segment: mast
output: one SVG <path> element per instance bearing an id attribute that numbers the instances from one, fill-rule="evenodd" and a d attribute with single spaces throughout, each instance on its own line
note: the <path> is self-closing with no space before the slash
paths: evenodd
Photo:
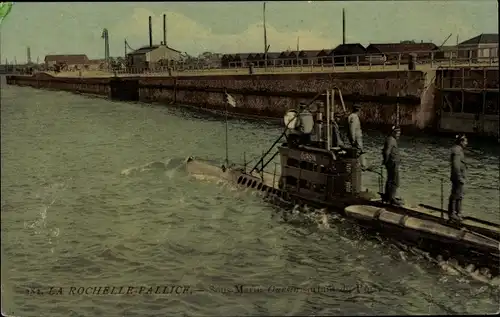
<path id="1" fill-rule="evenodd" d="M 166 14 L 163 14 L 163 45 L 167 46 L 167 29 L 166 18 Z"/>
<path id="2" fill-rule="evenodd" d="M 225 168 L 229 167 L 228 150 L 228 104 L 232 107 L 236 107 L 236 102 L 233 96 L 229 95 L 225 89 L 224 93 L 225 113 Z"/>
<path id="3" fill-rule="evenodd" d="M 266 11 L 266 2 L 264 2 L 263 5 L 263 23 L 264 41 L 264 50 L 265 48 L 264 55 L 265 65 L 265 69 L 267 69 L 267 63 L 268 55 L 267 57 L 268 49 L 267 40 L 266 21 L 266 15 L 265 17 Z"/>
<path id="4" fill-rule="evenodd" d="M 228 106 L 226 102 L 225 105 L 225 155 L 226 169 L 229 165 L 228 152 Z"/>
<path id="5" fill-rule="evenodd" d="M 331 137 L 330 122 L 331 118 L 330 116 L 331 108 L 330 110 L 331 102 L 331 94 L 330 90 L 327 90 L 326 93 L 326 121 L 327 137 L 326 144 L 327 142 L 326 149 L 328 151 L 330 151 L 331 141 Z"/>

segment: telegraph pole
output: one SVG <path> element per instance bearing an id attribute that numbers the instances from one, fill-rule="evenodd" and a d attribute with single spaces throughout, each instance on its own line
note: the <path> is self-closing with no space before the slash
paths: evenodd
<path id="1" fill-rule="evenodd" d="M 343 43 L 345 46 L 346 42 L 346 27 L 345 14 L 345 10 L 343 7 L 342 12 L 342 25 L 343 39 Z"/>

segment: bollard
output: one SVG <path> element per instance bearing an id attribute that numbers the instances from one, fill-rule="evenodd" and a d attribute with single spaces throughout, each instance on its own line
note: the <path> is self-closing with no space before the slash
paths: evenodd
<path id="1" fill-rule="evenodd" d="M 410 71 L 414 71 L 416 68 L 416 54 L 412 53 L 409 54 L 408 66 L 408 70 Z"/>

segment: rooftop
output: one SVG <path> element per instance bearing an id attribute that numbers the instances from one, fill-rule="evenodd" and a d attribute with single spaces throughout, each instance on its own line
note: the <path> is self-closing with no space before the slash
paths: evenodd
<path id="1" fill-rule="evenodd" d="M 145 54 L 161 47 L 163 45 L 155 45 L 151 46 L 146 46 L 142 47 L 137 50 L 130 53 L 127 55 L 136 55 Z M 172 48 L 168 46 L 165 46 L 169 49 L 178 53 L 182 53 L 181 52 Z"/>
<path id="2" fill-rule="evenodd" d="M 465 45 L 484 44 L 497 44 L 500 42 L 498 41 L 499 35 L 497 34 L 490 34 L 484 33 L 477 36 L 463 42 L 458 45 Z"/>
<path id="3" fill-rule="evenodd" d="M 46 63 L 49 62 L 63 63 L 70 64 L 85 64 L 89 62 L 89 61 L 88 57 L 84 54 L 70 54 L 66 55 L 46 55 L 44 60 Z"/>
<path id="4" fill-rule="evenodd" d="M 366 49 L 373 48 L 383 53 L 390 53 L 409 52 L 428 51 L 435 50 L 438 46 L 433 43 L 383 43 L 379 44 L 370 44 Z"/>

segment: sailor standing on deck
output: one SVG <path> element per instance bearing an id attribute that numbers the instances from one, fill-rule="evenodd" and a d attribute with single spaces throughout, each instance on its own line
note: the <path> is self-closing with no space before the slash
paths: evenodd
<path id="1" fill-rule="evenodd" d="M 460 221 L 462 220 L 461 213 L 461 204 L 464 192 L 464 186 L 466 178 L 466 169 L 467 169 L 465 161 L 464 150 L 468 143 L 467 139 L 465 135 L 456 135 L 455 144 L 452 148 L 450 157 L 451 169 L 451 176 L 450 178 L 452 185 L 448 206 L 449 220 Z"/>
<path id="2" fill-rule="evenodd" d="M 348 127 L 349 125 L 348 137 L 352 147 L 358 150 L 360 156 L 359 157 L 362 170 L 366 169 L 366 164 L 365 159 L 363 153 L 363 147 L 362 134 L 361 125 L 359 117 L 359 111 L 362 105 L 358 104 L 354 104 L 352 113 L 348 117 Z"/>
<path id="3" fill-rule="evenodd" d="M 397 126 L 392 126 L 391 133 L 386 139 L 382 153 L 383 157 L 383 165 L 385 166 L 387 173 L 387 178 L 385 186 L 385 200 L 390 203 L 398 206 L 402 204 L 401 200 L 397 199 L 396 196 L 397 190 L 399 186 L 399 171 L 400 159 L 397 141 L 400 135 L 400 128 Z"/>
<path id="4" fill-rule="evenodd" d="M 339 126 L 339 122 L 345 117 L 343 113 L 335 113 L 334 118 L 332 122 L 332 147 L 337 147 L 344 148 L 345 146 L 341 133 Z"/>

